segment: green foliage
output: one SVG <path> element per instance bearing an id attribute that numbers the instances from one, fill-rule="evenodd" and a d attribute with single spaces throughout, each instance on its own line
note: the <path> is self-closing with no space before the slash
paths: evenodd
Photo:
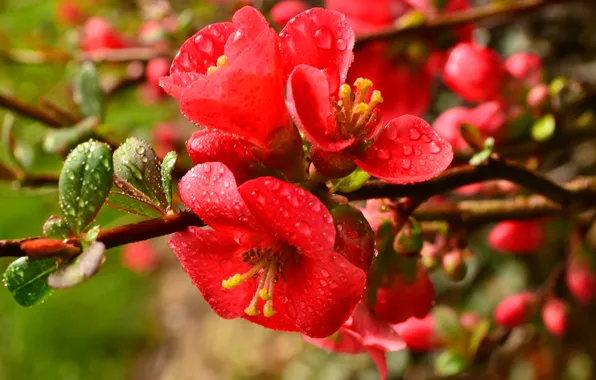
<path id="1" fill-rule="evenodd" d="M 162 184 L 167 203 L 171 208 L 172 202 L 172 172 L 175 166 L 177 159 L 177 153 L 174 151 L 172 151 L 167 153 L 162 162 L 161 170 L 162 180 Z"/>
<path id="2" fill-rule="evenodd" d="M 86 117 L 94 117 L 101 118 L 103 110 L 103 97 L 99 83 L 98 73 L 93 63 L 89 62 L 84 62 L 77 73 L 75 74 L 74 91 L 73 97 L 75 102 L 79 105 L 81 114 Z"/>
<path id="3" fill-rule="evenodd" d="M 60 175 L 59 183 L 60 205 L 66 220 L 72 231 L 76 234 L 80 234 L 94 219 L 104 202 L 109 192 L 112 182 L 113 170 L 110 150 L 107 145 L 91 140 L 76 147 L 66 159 Z"/>
<path id="4" fill-rule="evenodd" d="M 48 238 L 59 239 L 64 239 L 70 236 L 71 232 L 69 226 L 65 219 L 55 216 L 50 216 L 46 221 L 43 226 L 43 233 L 44 237 Z"/>
<path id="5" fill-rule="evenodd" d="M 358 167 L 357 169 L 352 172 L 352 173 L 345 177 L 335 181 L 333 187 L 334 191 L 346 193 L 351 192 L 357 190 L 370 178 L 370 174 L 367 173 Z"/>
<path id="6" fill-rule="evenodd" d="M 5 285 L 18 303 L 23 306 L 33 306 L 40 303 L 52 294 L 52 290 L 48 285 L 48 276 L 56 270 L 56 259 L 32 259 L 27 257 L 23 257 L 16 260 L 10 264 L 4 273 L 3 280 Z"/>
<path id="7" fill-rule="evenodd" d="M 534 140 L 539 141 L 545 141 L 552 137 L 555 131 L 556 127 L 556 122 L 553 114 L 548 114 L 535 121 L 532 127 L 531 133 Z"/>
<path id="8" fill-rule="evenodd" d="M 456 351 L 446 350 L 439 354 L 435 361 L 435 372 L 440 376 L 453 376 L 458 374 L 464 371 L 470 364 L 468 360 L 462 355 Z"/>

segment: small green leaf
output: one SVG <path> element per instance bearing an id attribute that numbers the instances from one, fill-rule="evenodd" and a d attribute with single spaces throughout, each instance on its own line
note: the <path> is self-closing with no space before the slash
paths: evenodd
<path id="1" fill-rule="evenodd" d="M 534 140 L 539 142 L 547 140 L 552 137 L 555 131 L 556 127 L 556 123 L 553 114 L 547 114 L 542 117 L 535 122 L 532 127 L 531 133 Z"/>
<path id="2" fill-rule="evenodd" d="M 432 313 L 435 320 L 437 333 L 440 337 L 449 342 L 460 343 L 465 339 L 465 331 L 461 325 L 457 313 L 452 309 L 445 306 L 438 306 L 434 308 Z"/>
<path id="3" fill-rule="evenodd" d="M 413 10 L 408 12 L 399 18 L 395 21 L 395 25 L 400 29 L 405 29 L 423 25 L 425 21 L 425 16 L 421 11 Z"/>
<path id="4" fill-rule="evenodd" d="M 100 232 L 100 227 L 101 226 L 97 225 L 88 230 L 86 234 L 84 239 L 87 244 L 91 244 L 95 242 Z"/>
<path id="5" fill-rule="evenodd" d="M 453 376 L 459 374 L 465 370 L 470 364 L 468 360 L 462 355 L 457 352 L 449 350 L 446 350 L 437 356 L 434 367 L 437 375 L 442 376 Z"/>
<path id="6" fill-rule="evenodd" d="M 172 172 L 176 163 L 177 159 L 177 154 L 174 150 L 167 153 L 162 162 L 161 171 L 162 180 L 162 184 L 166 199 L 167 203 L 171 208 L 172 202 Z"/>
<path id="7" fill-rule="evenodd" d="M 469 342 L 469 354 L 475 355 L 482 342 L 487 335 L 490 329 L 490 321 L 483 318 L 474 329 L 471 334 Z"/>
<path id="8" fill-rule="evenodd" d="M 89 117 L 94 116 L 101 119 L 103 108 L 103 94 L 102 94 L 99 82 L 99 76 L 93 63 L 89 62 L 84 62 L 75 77 L 74 82 L 74 92 L 73 97 L 75 102 L 79 105 L 81 113 L 84 117 Z"/>
<path id="9" fill-rule="evenodd" d="M 73 127 L 67 128 L 52 129 L 46 136 L 43 141 L 43 148 L 46 153 L 63 153 L 68 151 L 73 146 L 91 137 L 94 127 L 97 126 L 98 120 L 96 117 L 90 117 L 85 119 Z"/>
<path id="10" fill-rule="evenodd" d="M 109 206 L 132 214 L 150 217 L 159 217 L 164 215 L 163 211 L 152 203 L 148 203 L 138 198 L 133 197 L 129 195 L 117 192 L 111 192 L 106 202 Z"/>
<path id="11" fill-rule="evenodd" d="M 65 239 L 71 236 L 72 232 L 71 231 L 66 220 L 57 216 L 50 216 L 46 221 L 43 226 L 43 233 L 44 237 L 48 238 L 57 239 Z"/>
<path id="12" fill-rule="evenodd" d="M 27 257 L 23 257 L 16 260 L 10 264 L 4 273 L 3 279 L 4 283 L 16 301 L 23 306 L 33 306 L 39 304 L 44 300 L 52 293 L 52 289 L 48 286 L 47 279 L 50 274 L 56 270 L 56 259 L 32 259 Z"/>
<path id="13" fill-rule="evenodd" d="M 151 146 L 147 143 L 135 137 L 131 137 L 124 142 L 114 153 L 114 170 L 116 175 L 122 180 L 146 195 L 153 203 L 165 209 L 168 204 L 162 185 L 161 166 L 160 168 L 159 160 Z M 119 181 L 115 181 L 115 185 L 122 189 L 125 193 L 128 191 L 119 185 Z"/>
<path id="14" fill-rule="evenodd" d="M 556 77 L 550 82 L 549 87 L 549 91 L 552 97 L 553 96 L 557 95 L 567 86 L 568 82 L 567 78 L 563 77 Z"/>
<path id="15" fill-rule="evenodd" d="M 59 180 L 59 191 L 60 205 L 66 220 L 72 231 L 76 234 L 80 234 L 94 219 L 106 199 L 112 184 L 113 170 L 111 152 L 108 145 L 91 140 L 77 146 L 68 156 L 62 169 Z"/>
<path id="16" fill-rule="evenodd" d="M 351 192 L 357 190 L 362 187 L 365 182 L 370 178 L 371 175 L 359 168 L 358 168 L 347 176 L 336 181 L 334 181 L 334 185 L 333 187 L 334 191 L 345 193 Z"/>
<path id="17" fill-rule="evenodd" d="M 97 273 L 102 263 L 105 256 L 105 252 L 106 248 L 104 244 L 96 241 L 87 248 L 74 262 L 50 275 L 48 279 L 49 286 L 55 289 L 61 289 L 74 287 Z"/>

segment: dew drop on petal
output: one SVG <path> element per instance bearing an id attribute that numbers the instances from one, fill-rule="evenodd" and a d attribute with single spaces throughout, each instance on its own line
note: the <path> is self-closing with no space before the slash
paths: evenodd
<path id="1" fill-rule="evenodd" d="M 376 157 L 382 160 L 386 160 L 390 158 L 391 156 L 388 150 L 384 149 L 385 148 L 381 148 L 376 150 Z"/>
<path id="2" fill-rule="evenodd" d="M 429 146 L 429 152 L 432 154 L 437 154 L 441 152 L 441 148 L 433 142 L 431 142 Z"/>
<path id="3" fill-rule="evenodd" d="M 410 129 L 409 134 L 409 138 L 412 140 L 417 140 L 419 139 L 421 135 L 419 131 L 415 129 Z"/>
<path id="4" fill-rule="evenodd" d="M 414 151 L 415 156 L 419 156 L 421 155 L 421 151 L 417 149 Z"/>
<path id="5" fill-rule="evenodd" d="M 321 208 L 321 207 L 319 202 L 312 202 L 312 200 L 309 204 L 310 207 L 312 211 L 317 212 L 319 212 Z"/>
<path id="6" fill-rule="evenodd" d="M 295 228 L 301 233 L 305 236 L 310 236 L 312 232 L 311 228 L 306 224 L 302 222 L 298 222 L 295 224 Z"/>
<path id="7" fill-rule="evenodd" d="M 428 143 L 429 142 L 431 141 L 430 137 L 425 134 L 423 134 L 422 137 L 423 141 Z"/>
<path id="8" fill-rule="evenodd" d="M 326 287 L 327 285 L 327 281 L 323 279 L 320 279 L 320 282 L 321 286 Z"/>
<path id="9" fill-rule="evenodd" d="M 317 46 L 324 49 L 329 49 L 332 47 L 332 43 L 333 37 L 332 32 L 326 27 L 322 27 L 316 30 L 314 37 L 317 45 Z"/>
<path id="10" fill-rule="evenodd" d="M 325 277 L 329 277 L 330 274 L 329 273 L 326 269 L 322 269 L 321 272 L 321 274 Z"/>
<path id="11" fill-rule="evenodd" d="M 287 198 L 290 204 L 295 207 L 299 207 L 300 205 L 299 201 L 294 197 L 290 195 Z"/>
<path id="12" fill-rule="evenodd" d="M 336 42 L 336 46 L 337 50 L 342 51 L 343 51 L 347 48 L 347 44 L 345 40 L 340 38 Z"/>
<path id="13" fill-rule="evenodd" d="M 413 150 L 411 146 L 407 145 L 404 145 L 402 149 L 403 149 L 403 153 L 404 155 L 408 155 L 412 154 Z"/>
<path id="14" fill-rule="evenodd" d="M 411 166 L 411 160 L 408 158 L 402 160 L 402 167 L 405 169 L 409 169 Z"/>
<path id="15" fill-rule="evenodd" d="M 211 54 L 213 50 L 213 42 L 211 38 L 205 35 L 201 34 L 200 35 L 196 37 L 194 41 L 198 49 L 208 54 Z"/>

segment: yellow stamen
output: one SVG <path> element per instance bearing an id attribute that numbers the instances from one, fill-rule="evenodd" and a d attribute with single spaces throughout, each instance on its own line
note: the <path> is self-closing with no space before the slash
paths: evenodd
<path id="1" fill-rule="evenodd" d="M 354 85 L 355 85 L 357 89 L 357 93 L 355 101 L 356 104 L 363 102 L 369 89 L 373 86 L 373 82 L 371 80 L 363 78 L 359 78 L 355 81 Z"/>
<path id="2" fill-rule="evenodd" d="M 360 104 L 356 104 L 353 109 L 353 114 L 355 115 L 363 113 L 369 109 L 369 105 L 365 103 L 358 103 Z"/>
<path id="3" fill-rule="evenodd" d="M 223 55 L 217 58 L 216 66 L 210 66 L 207 70 L 207 75 L 211 75 L 212 74 L 220 68 L 226 65 L 227 63 L 227 56 Z"/>
<path id="4" fill-rule="evenodd" d="M 370 105 L 371 107 L 375 107 L 377 104 L 382 103 L 383 103 L 383 99 L 384 100 L 380 91 L 378 90 L 374 90 L 371 96 L 371 100 Z"/>
<path id="5" fill-rule="evenodd" d="M 261 261 L 254 266 L 250 270 L 243 274 L 238 273 L 225 280 L 222 281 L 222 287 L 229 290 L 241 284 L 241 283 L 257 274 L 267 263 L 266 259 Z"/>

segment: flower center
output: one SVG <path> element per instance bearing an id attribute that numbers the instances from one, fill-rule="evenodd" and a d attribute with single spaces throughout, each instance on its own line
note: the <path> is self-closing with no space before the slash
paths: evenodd
<path id="1" fill-rule="evenodd" d="M 207 71 L 207 75 L 211 75 L 212 74 L 220 68 L 226 65 L 227 63 L 227 56 L 225 55 L 221 55 L 223 56 L 219 56 L 216 63 L 216 66 L 210 66 Z"/>
<path id="2" fill-rule="evenodd" d="M 380 91 L 374 90 L 371 95 L 369 103 L 365 102 L 368 93 L 373 84 L 369 79 L 359 78 L 353 83 L 357 90 L 353 93 L 351 88 L 348 84 L 344 84 L 340 87 L 338 95 L 340 99 L 334 103 L 336 114 L 336 119 L 342 134 L 346 137 L 356 135 L 360 138 L 365 130 L 363 127 L 367 124 L 376 121 L 376 116 L 373 112 L 376 106 L 384 101 Z"/>
<path id="3" fill-rule="evenodd" d="M 230 290 L 250 279 L 256 279 L 260 277 L 258 285 L 254 295 L 249 305 L 244 311 L 248 315 L 255 316 L 261 313 L 258 308 L 259 300 L 264 300 L 263 311 L 264 316 L 268 318 L 273 316 L 276 312 L 273 307 L 273 297 L 275 284 L 281 276 L 283 279 L 283 270 L 288 260 L 293 256 L 298 257 L 296 250 L 284 243 L 279 243 L 273 248 L 254 248 L 247 251 L 242 254 L 243 260 L 253 267 L 243 274 L 237 273 L 226 280 L 222 280 L 222 286 L 226 289 Z"/>

